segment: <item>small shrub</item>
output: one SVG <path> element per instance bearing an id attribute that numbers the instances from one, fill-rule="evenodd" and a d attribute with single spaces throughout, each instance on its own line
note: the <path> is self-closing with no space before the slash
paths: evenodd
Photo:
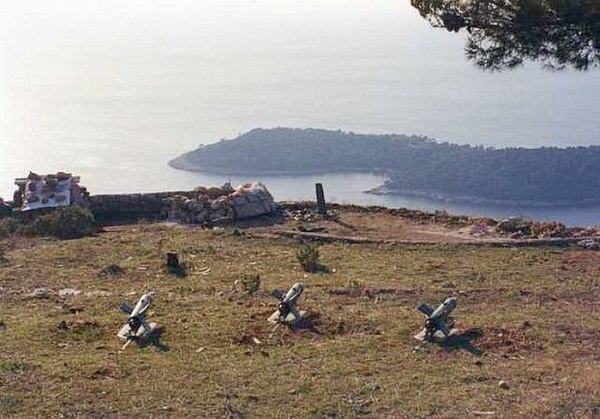
<path id="1" fill-rule="evenodd" d="M 32 369 L 31 365 L 27 363 L 15 362 L 9 362 L 5 363 L 1 363 L 0 366 L 0 373 L 23 373 L 28 371 Z"/>
<path id="2" fill-rule="evenodd" d="M 363 281 L 356 279 L 349 279 L 347 282 L 347 288 L 351 290 L 362 290 L 365 288 L 365 284 Z"/>
<path id="3" fill-rule="evenodd" d="M 187 284 L 185 285 L 180 285 L 175 288 L 178 293 L 183 296 L 192 295 L 198 292 L 199 291 L 196 287 L 192 285 Z"/>
<path id="4" fill-rule="evenodd" d="M 259 274 L 243 274 L 236 282 L 240 284 L 243 291 L 251 295 L 255 294 L 259 290 L 261 282 Z"/>
<path id="5" fill-rule="evenodd" d="M 196 245 L 189 245 L 182 248 L 182 253 L 192 255 L 196 255 L 202 253 L 209 255 L 216 255 L 217 251 L 211 244 L 205 243 L 201 243 Z"/>
<path id="6" fill-rule="evenodd" d="M 71 207 L 60 208 L 44 214 L 28 213 L 13 217 L 8 217 L 0 220 L 0 238 L 4 238 L 12 235 L 35 236 L 48 236 L 63 239 L 70 239 L 83 237 L 94 233 L 97 229 L 95 220 L 91 212 L 78 206 L 69 206 Z"/>
<path id="7" fill-rule="evenodd" d="M 0 414 L 10 414 L 17 413 L 19 405 L 21 402 L 12 396 L 10 395 L 4 395 L 0 397 Z"/>
<path id="8" fill-rule="evenodd" d="M 90 342 L 95 341 L 103 337 L 104 333 L 98 322 L 79 319 L 72 322 L 61 321 L 56 328 L 57 331 L 61 337 L 77 341 L 81 341 Z"/>
<path id="9" fill-rule="evenodd" d="M 98 272 L 98 276 L 104 277 L 111 276 L 120 276 L 124 274 L 125 270 L 121 267 L 120 266 L 115 264 L 111 264 L 102 269 Z"/>
<path id="10" fill-rule="evenodd" d="M 91 212 L 83 208 L 76 206 L 71 206 L 58 209 L 47 214 L 41 215 L 35 218 L 29 223 L 23 226 L 21 230 L 25 235 L 36 236 L 49 236 L 61 239 L 72 239 L 79 238 L 93 234 L 97 229 L 95 219 Z"/>
<path id="11" fill-rule="evenodd" d="M 1 245 L 0 248 L 0 266 L 3 266 L 8 264 L 9 262 L 7 258 L 5 256 L 5 250 Z"/>
<path id="12" fill-rule="evenodd" d="M 11 217 L 7 217 L 0 220 L 0 239 L 8 237 L 18 232 L 21 226 L 17 218 Z"/>
<path id="13" fill-rule="evenodd" d="M 307 244 L 309 245 L 304 245 L 299 248 L 296 253 L 297 258 L 301 265 L 304 271 L 312 273 L 319 271 L 321 266 L 319 262 L 319 250 L 318 246 Z"/>

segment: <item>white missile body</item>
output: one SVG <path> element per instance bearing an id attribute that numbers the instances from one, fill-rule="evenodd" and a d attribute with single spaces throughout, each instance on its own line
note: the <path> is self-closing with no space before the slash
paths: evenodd
<path id="1" fill-rule="evenodd" d="M 153 292 L 142 295 L 133 309 L 127 304 L 123 304 L 119 307 L 123 312 L 129 315 L 127 322 L 121 329 L 117 335 L 122 339 L 127 341 L 124 347 L 126 347 L 131 341 L 145 338 L 149 336 L 156 327 L 156 323 L 148 323 L 146 320 L 146 313 L 151 305 L 153 300 Z"/>
<path id="2" fill-rule="evenodd" d="M 415 336 L 416 339 L 432 341 L 437 338 L 443 340 L 447 339 L 452 334 L 447 322 L 448 317 L 457 306 L 458 300 L 455 296 L 448 298 L 439 306 L 435 310 L 430 306 L 426 304 L 421 304 L 417 309 L 426 315 L 425 327 Z"/>
<path id="3" fill-rule="evenodd" d="M 457 304 L 457 297 L 450 297 L 445 300 L 429 317 L 431 319 L 435 319 L 440 318 L 445 316 L 446 317 L 456 308 Z"/>
<path id="4" fill-rule="evenodd" d="M 297 305 L 297 301 L 304 291 L 304 287 L 302 283 L 297 283 L 292 286 L 288 292 L 284 294 L 281 290 L 275 289 L 271 295 L 278 299 L 279 303 L 276 311 L 269 317 L 268 321 L 274 323 L 281 323 L 294 324 L 300 321 L 305 313 L 298 311 Z"/>

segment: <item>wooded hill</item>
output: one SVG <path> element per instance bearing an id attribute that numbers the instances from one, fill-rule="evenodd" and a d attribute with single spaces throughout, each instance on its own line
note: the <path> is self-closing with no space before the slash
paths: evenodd
<path id="1" fill-rule="evenodd" d="M 222 140 L 214 144 L 204 145 L 171 161 L 172 166 L 180 169 L 233 174 L 310 174 L 330 172 L 375 172 L 384 174 L 390 178 L 380 190 L 386 193 L 415 193 L 434 197 L 495 202 L 526 202 L 534 204 L 579 204 L 600 202 L 600 146 L 562 148 L 548 147 L 535 149 L 517 148 L 498 149 L 438 142 L 427 137 L 396 135 L 366 135 L 326 130 L 277 128 L 273 129 L 255 129 L 232 140 Z"/>

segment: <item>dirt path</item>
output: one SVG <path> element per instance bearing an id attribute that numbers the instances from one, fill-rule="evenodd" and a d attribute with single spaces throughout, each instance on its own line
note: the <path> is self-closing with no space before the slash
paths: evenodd
<path id="1" fill-rule="evenodd" d="M 337 219 L 331 220 L 324 220 L 308 212 L 300 216 L 294 213 L 278 223 L 270 225 L 259 225 L 247 228 L 252 235 L 273 235 L 277 236 L 327 242 L 407 244 L 459 243 L 473 245 L 483 245 L 499 247 L 514 246 L 563 246 L 575 243 L 587 237 L 553 237 L 512 239 L 498 232 L 492 220 L 463 217 L 449 217 L 442 213 L 437 221 L 435 215 L 425 215 L 421 217 L 414 217 L 382 211 L 366 211 L 362 209 L 336 208 Z"/>

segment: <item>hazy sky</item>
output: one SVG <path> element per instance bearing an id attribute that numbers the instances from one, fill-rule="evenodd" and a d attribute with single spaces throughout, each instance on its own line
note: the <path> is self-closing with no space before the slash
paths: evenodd
<path id="1" fill-rule="evenodd" d="M 118 0 L 23 0 L 0 2 L 0 156 L 0 196 L 12 191 L 12 178 L 34 171 L 70 170 L 85 176 L 96 191 L 116 189 L 115 180 L 128 183 L 128 190 L 178 187 L 182 176 L 165 166 L 168 160 L 203 143 L 231 137 L 257 127 L 313 127 L 371 133 L 418 134 L 453 142 L 505 146 L 522 146 L 599 144 L 600 72 L 543 73 L 535 65 L 502 74 L 483 73 L 464 59 L 464 36 L 432 29 L 405 0 L 346 1 L 338 0 L 259 0 L 255 1 L 225 0 Z"/>

